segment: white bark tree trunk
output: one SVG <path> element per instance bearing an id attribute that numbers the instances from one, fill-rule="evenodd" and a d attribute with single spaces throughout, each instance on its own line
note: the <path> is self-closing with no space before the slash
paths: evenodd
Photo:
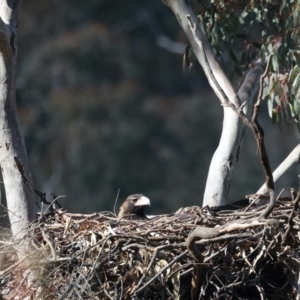
<path id="1" fill-rule="evenodd" d="M 2 0 L 0 3 L 0 129 L 0 162 L 6 194 L 7 204 L 12 233 L 15 240 L 22 238 L 28 225 L 35 218 L 35 208 L 31 175 L 25 145 L 20 129 L 19 123 L 16 110 L 16 101 L 15 97 L 16 93 L 15 81 L 16 71 L 17 45 L 17 35 L 18 17 L 21 4 L 20 0 Z M 26 250 L 23 247 L 22 251 Z"/>
<path id="2" fill-rule="evenodd" d="M 212 88 L 220 100 L 221 104 L 224 104 L 224 97 L 226 97 L 237 107 L 246 102 L 249 109 L 245 106 L 244 108 L 247 115 L 252 109 L 252 98 L 257 90 L 260 74 L 260 60 L 256 63 L 254 68 L 247 75 L 238 95 L 237 94 L 219 64 L 204 33 L 198 24 L 196 17 L 190 7 L 185 0 L 163 0 L 171 8 L 188 38 L 191 44 L 195 54 L 205 73 Z M 234 164 L 237 160 L 245 131 L 243 124 L 239 117 L 231 108 L 224 106 L 224 112 L 223 129 L 219 145 L 212 159 L 207 180 L 204 196 L 203 205 L 218 206 L 227 204 L 227 197 L 229 190 L 231 176 Z M 192 25 L 196 25 L 195 30 L 191 30 L 191 25 L 188 20 L 187 15 L 190 18 Z M 240 104 L 239 96 L 241 100 Z"/>
<path id="3" fill-rule="evenodd" d="M 206 184 L 203 202 L 203 206 L 209 205 L 210 206 L 218 206 L 228 204 L 227 198 L 229 191 L 233 167 L 238 160 L 247 127 L 242 122 L 237 114 L 231 115 L 226 112 L 226 108 L 224 108 L 224 115 L 222 131 L 220 142 L 213 156 L 210 166 Z M 251 115 L 253 103 L 253 99 L 258 87 L 261 70 L 261 65 L 259 60 L 251 71 L 249 71 L 238 93 L 241 103 L 247 103 L 243 108 L 244 113 L 248 117 Z"/>

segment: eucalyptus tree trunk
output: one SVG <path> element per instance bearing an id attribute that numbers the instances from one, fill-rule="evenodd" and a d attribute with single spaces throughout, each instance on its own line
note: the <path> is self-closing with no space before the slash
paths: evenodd
<path id="1" fill-rule="evenodd" d="M 203 201 L 203 205 L 218 206 L 226 204 L 229 190 L 232 172 L 235 163 L 238 159 L 239 152 L 240 152 L 245 131 L 243 123 L 239 117 L 231 108 L 226 105 L 225 97 L 238 108 L 243 104 L 243 111 L 248 117 L 252 109 L 252 99 L 257 91 L 261 70 L 261 64 L 259 59 L 255 64 L 254 68 L 249 71 L 240 89 L 238 95 L 219 64 L 207 39 L 204 33 L 198 24 L 198 21 L 191 8 L 185 0 L 164 0 L 164 3 L 170 7 L 189 40 L 195 54 L 212 88 L 223 106 L 224 115 L 223 124 L 223 128 L 219 145 L 212 159 L 209 170 Z"/>
<path id="2" fill-rule="evenodd" d="M 0 3 L 0 129 L 0 164 L 5 188 L 9 218 L 13 237 L 16 242 L 24 236 L 27 226 L 35 218 L 35 209 L 33 193 L 32 181 L 24 140 L 22 136 L 16 110 L 16 70 L 17 48 L 17 35 L 18 19 L 21 3 L 19 0 L 2 0 Z M 26 243 L 21 243 L 22 253 L 24 254 Z"/>

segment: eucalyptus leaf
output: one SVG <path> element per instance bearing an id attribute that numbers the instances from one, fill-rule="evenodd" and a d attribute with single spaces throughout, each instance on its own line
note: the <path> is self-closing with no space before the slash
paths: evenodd
<path id="1" fill-rule="evenodd" d="M 278 63 L 278 59 L 277 55 L 273 55 L 272 60 L 272 65 L 274 72 L 278 72 L 279 70 Z"/>
<path id="2" fill-rule="evenodd" d="M 300 73 L 298 73 L 294 80 L 292 84 L 292 88 L 295 89 L 299 87 L 300 79 Z"/>
<path id="3" fill-rule="evenodd" d="M 269 97 L 268 102 L 268 109 L 269 117 L 272 118 L 273 114 L 273 101 L 272 97 Z"/>

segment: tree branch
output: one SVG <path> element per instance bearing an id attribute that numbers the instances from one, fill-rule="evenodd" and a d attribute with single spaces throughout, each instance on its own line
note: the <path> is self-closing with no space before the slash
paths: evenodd
<path id="1" fill-rule="evenodd" d="M 17 52 L 16 34 L 21 1 L 15 0 L 6 0 L 0 2 L 0 129 L 0 162 L 6 194 L 7 203 L 12 232 L 15 240 L 22 238 L 28 225 L 35 217 L 34 193 L 33 192 L 31 175 L 24 141 L 20 129 L 19 121 L 16 113 L 15 88 L 15 76 Z M 25 252 L 23 247 L 23 256 Z"/>
<path id="2" fill-rule="evenodd" d="M 257 117 L 262 99 L 263 92 L 263 82 L 268 73 L 270 65 L 271 60 L 273 56 L 272 53 L 269 57 L 267 65 L 264 73 L 260 79 L 260 88 L 259 93 L 254 109 L 252 117 L 250 122 L 242 110 L 242 106 L 238 108 L 225 96 L 224 96 L 222 104 L 231 108 L 244 122 L 247 125 L 251 128 L 254 134 L 258 147 L 260 158 L 262 164 L 266 179 L 266 185 L 269 191 L 270 197 L 270 202 L 267 207 L 259 217 L 260 219 L 264 219 L 270 214 L 274 207 L 276 198 L 275 193 L 275 189 L 273 180 L 272 173 L 266 150 L 264 143 L 264 133 L 262 128 L 258 122 Z M 198 46 L 204 58 L 203 59 L 205 66 L 213 79 L 217 87 L 218 83 L 214 76 L 214 74 L 211 69 L 205 53 L 203 49 L 202 42 L 197 38 L 196 33 L 196 26 L 191 21 L 190 16 L 187 16 L 191 30 L 194 33 L 196 42 L 199 44 Z M 223 88 L 218 87 L 219 91 Z M 221 90 L 220 93 L 223 94 Z"/>
<path id="3" fill-rule="evenodd" d="M 196 43 L 198 44 L 198 48 L 203 57 L 203 61 L 208 73 L 211 77 L 211 79 L 215 84 L 218 90 L 223 97 L 223 101 L 220 102 L 225 106 L 229 106 L 232 110 L 236 112 L 241 119 L 251 128 L 254 134 L 258 147 L 260 158 L 262 164 L 266 179 L 266 185 L 269 191 L 270 197 L 270 202 L 267 207 L 259 217 L 259 219 L 265 219 L 270 214 L 274 207 L 276 198 L 274 185 L 271 168 L 264 143 L 264 132 L 262 128 L 258 122 L 257 117 L 262 99 L 263 84 L 264 80 L 268 73 L 271 61 L 273 54 L 269 56 L 267 65 L 264 73 L 260 79 L 260 88 L 259 93 L 254 109 L 252 117 L 250 122 L 242 110 L 242 106 L 237 108 L 226 96 L 215 77 L 215 74 L 213 73 L 203 48 L 202 41 L 197 37 L 196 32 L 196 24 L 191 22 L 191 19 L 189 15 L 187 15 L 187 20 L 188 18 L 190 28 L 194 35 Z"/>
<path id="4" fill-rule="evenodd" d="M 298 144 L 286 158 L 276 169 L 273 173 L 273 177 L 274 183 L 275 183 L 279 182 L 283 175 L 287 173 L 292 167 L 294 167 L 300 163 L 300 144 Z M 268 193 L 268 190 L 266 184 L 263 184 L 260 189 L 255 193 L 264 195 Z"/>
<path id="5" fill-rule="evenodd" d="M 195 54 L 205 73 L 209 82 L 219 99 L 221 103 L 229 102 L 237 108 L 241 107 L 239 97 L 240 95 L 243 102 L 248 103 L 242 108 L 247 117 L 252 109 L 252 99 L 257 89 L 258 81 L 260 73 L 260 61 L 257 61 L 253 69 L 248 73 L 240 90 L 238 96 L 216 59 L 211 47 L 197 21 L 196 17 L 186 1 L 182 0 L 165 0 L 164 2 L 171 8 L 183 29 L 191 44 Z M 229 191 L 231 176 L 234 164 L 237 161 L 245 131 L 241 121 L 236 113 L 226 105 L 223 106 L 224 112 L 223 129 L 219 145 L 212 159 L 208 175 L 204 196 L 203 205 L 217 206 L 227 204 L 227 196 Z"/>
<path id="6" fill-rule="evenodd" d="M 230 82 L 220 66 L 208 41 L 204 33 L 198 23 L 195 15 L 190 7 L 185 0 L 165 0 L 164 2 L 169 6 L 174 13 L 181 26 L 188 38 L 191 44 L 195 54 L 202 67 L 211 86 L 221 102 L 224 103 L 224 97 L 238 107 L 240 106 L 240 101 Z M 207 68 L 207 63 L 209 63 L 210 68 Z"/>

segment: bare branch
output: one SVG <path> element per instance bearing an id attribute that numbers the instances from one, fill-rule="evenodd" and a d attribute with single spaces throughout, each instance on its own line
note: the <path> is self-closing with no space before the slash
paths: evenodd
<path id="1" fill-rule="evenodd" d="M 282 240 L 282 244 L 285 245 L 288 237 L 291 231 L 294 224 L 294 223 L 293 219 L 298 208 L 300 199 L 300 188 L 297 194 L 295 190 L 296 189 L 291 189 L 291 193 L 293 201 L 293 208 L 288 219 L 288 225 L 286 230 L 283 236 Z"/>
<path id="2" fill-rule="evenodd" d="M 258 80 L 260 73 L 260 60 L 255 63 L 254 67 L 247 75 L 238 95 L 237 94 L 219 64 L 204 33 L 198 24 L 197 20 L 190 6 L 183 0 L 165 0 L 164 2 L 171 8 L 188 38 L 196 56 L 204 71 L 212 88 L 218 97 L 221 103 L 229 102 L 234 106 L 241 109 L 241 103 L 238 96 L 242 96 L 242 103 L 246 102 L 249 104 L 242 108 L 247 115 L 252 111 L 252 106 L 251 102 L 254 95 L 257 90 Z M 219 146 L 212 159 L 208 175 L 204 197 L 203 206 L 209 205 L 214 206 L 225 205 L 227 202 L 227 196 L 229 191 L 231 176 L 234 165 L 238 158 L 245 130 L 239 117 L 226 105 L 223 106 L 224 112 L 223 129 Z"/>
<path id="3" fill-rule="evenodd" d="M 286 158 L 276 169 L 273 173 L 273 177 L 274 183 L 278 183 L 284 174 L 285 174 L 293 167 L 297 166 L 300 162 L 300 144 L 298 144 Z M 260 194 L 264 195 L 268 192 L 268 190 L 265 183 L 256 193 L 256 194 Z"/>

